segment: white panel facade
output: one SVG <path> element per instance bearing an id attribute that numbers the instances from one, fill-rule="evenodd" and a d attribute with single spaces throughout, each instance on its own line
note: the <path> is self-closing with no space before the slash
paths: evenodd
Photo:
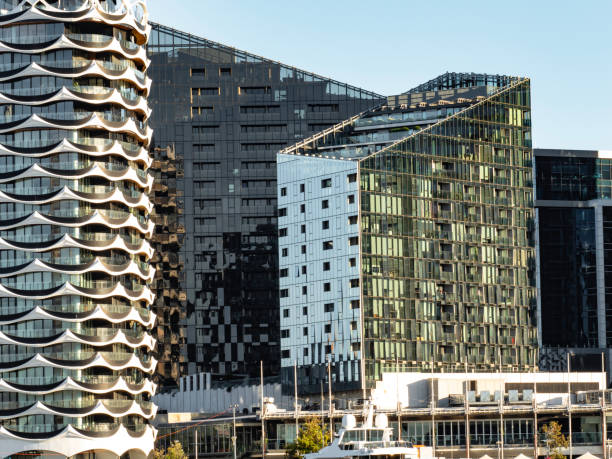
<path id="1" fill-rule="evenodd" d="M 332 381 L 337 382 L 358 383 L 360 379 L 361 322 L 360 313 L 359 209 L 358 163 L 353 161 L 316 158 L 288 155 L 278 155 L 278 203 L 281 339 L 281 364 L 282 368 L 320 365 L 318 371 L 330 360 L 332 365 Z"/>

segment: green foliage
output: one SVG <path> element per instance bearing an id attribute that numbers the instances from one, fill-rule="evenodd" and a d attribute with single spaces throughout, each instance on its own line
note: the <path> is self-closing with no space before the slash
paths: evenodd
<path id="1" fill-rule="evenodd" d="M 327 428 L 322 429 L 320 419 L 316 418 L 311 418 L 301 427 L 295 442 L 287 445 L 286 456 L 287 459 L 297 459 L 303 457 L 304 454 L 316 452 L 325 446 L 330 443 L 330 435 Z"/>
<path id="2" fill-rule="evenodd" d="M 177 439 L 169 446 L 166 452 L 161 451 L 156 449 L 153 454 L 154 459 L 188 459 L 188 457 L 183 450 L 182 445 Z"/>
<path id="3" fill-rule="evenodd" d="M 542 430 L 549 452 L 549 456 L 553 459 L 563 459 L 566 457 L 561 452 L 561 448 L 566 448 L 570 445 L 568 441 L 561 431 L 561 425 L 554 421 L 552 421 L 548 424 L 543 426 Z"/>

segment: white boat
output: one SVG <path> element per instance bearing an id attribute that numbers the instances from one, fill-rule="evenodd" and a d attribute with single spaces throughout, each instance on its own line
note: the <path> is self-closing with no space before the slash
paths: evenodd
<path id="1" fill-rule="evenodd" d="M 357 427 L 355 417 L 351 415 L 344 415 L 342 421 L 342 427 L 331 443 L 317 452 L 304 455 L 304 459 L 333 459 L 366 458 L 372 457 L 378 459 L 423 459 L 432 457 L 432 447 L 416 447 L 409 442 L 392 440 L 393 429 L 389 427 L 386 415 L 378 413 L 374 427 L 372 423 L 372 407 L 370 406 L 366 419 L 362 426 Z"/>

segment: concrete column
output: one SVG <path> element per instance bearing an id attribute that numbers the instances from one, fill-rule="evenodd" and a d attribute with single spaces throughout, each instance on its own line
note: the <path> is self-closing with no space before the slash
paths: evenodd
<path id="1" fill-rule="evenodd" d="M 599 348 L 606 348 L 606 319 L 605 288 L 604 252 L 603 217 L 602 204 L 598 203 L 594 206 L 595 222 L 596 263 L 597 297 L 598 342 Z"/>
<path id="2" fill-rule="evenodd" d="M 535 224 L 534 237 L 536 248 L 536 274 L 535 272 L 536 280 L 536 293 L 537 308 L 536 312 L 537 330 L 538 348 L 542 348 L 542 328 L 541 295 L 541 275 L 540 266 L 539 221 L 539 209 L 535 208 Z M 539 365 L 539 362 L 534 362 L 535 365 Z"/>

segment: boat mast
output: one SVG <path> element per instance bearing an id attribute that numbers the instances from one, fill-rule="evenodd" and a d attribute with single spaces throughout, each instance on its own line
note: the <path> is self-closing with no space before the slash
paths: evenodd
<path id="1" fill-rule="evenodd" d="M 329 412 L 330 434 L 330 439 L 333 438 L 333 421 L 332 414 L 333 410 L 332 403 L 332 392 L 331 369 L 331 360 L 328 356 L 327 374 L 328 372 L 328 390 L 329 408 Z"/>

